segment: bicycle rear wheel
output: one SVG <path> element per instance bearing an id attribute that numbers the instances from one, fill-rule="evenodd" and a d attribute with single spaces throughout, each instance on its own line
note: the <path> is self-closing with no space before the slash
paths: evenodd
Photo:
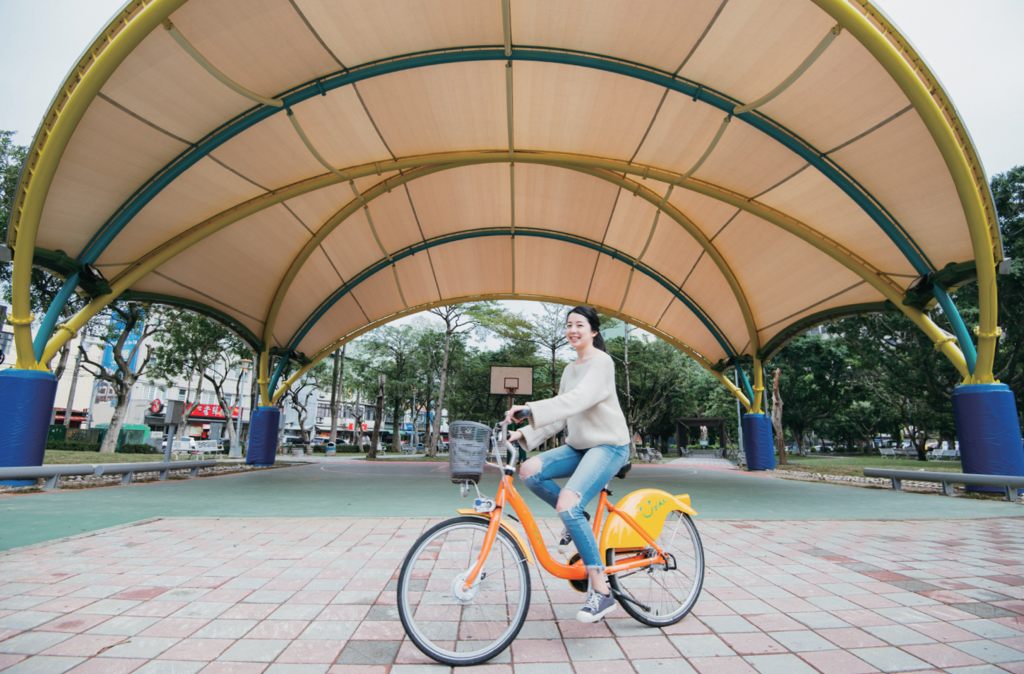
<path id="1" fill-rule="evenodd" d="M 702 586 L 705 562 L 700 537 L 692 520 L 686 513 L 675 511 L 667 516 L 662 533 L 656 540 L 657 545 L 669 555 L 668 563 L 610 575 L 609 580 L 612 589 L 641 604 L 633 603 L 622 597 L 617 597 L 620 604 L 631 617 L 647 625 L 660 627 L 677 623 L 687 615 L 698 599 Z M 607 549 L 607 565 L 612 566 L 616 560 L 643 554 L 655 556 L 653 548 L 648 547 L 644 551 Z"/>
<path id="2" fill-rule="evenodd" d="M 441 663 L 453 666 L 473 665 L 490 659 L 505 649 L 515 639 L 525 621 L 529 606 L 531 586 L 525 555 L 516 540 L 505 531 L 500 529 L 481 572 L 469 591 L 462 591 L 463 581 L 479 558 L 489 522 L 480 518 L 466 516 L 452 519 L 433 527 L 418 539 L 404 561 L 400 572 L 397 591 L 399 615 L 408 636 L 424 654 Z"/>

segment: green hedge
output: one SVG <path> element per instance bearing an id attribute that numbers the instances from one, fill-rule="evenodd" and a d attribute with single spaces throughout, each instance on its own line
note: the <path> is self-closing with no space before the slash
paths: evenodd
<path id="1" fill-rule="evenodd" d="M 46 444 L 46 449 L 69 451 L 99 452 L 100 448 L 100 443 L 96 443 L 72 440 L 48 440 Z"/>
<path id="2" fill-rule="evenodd" d="M 130 444 L 126 443 L 116 450 L 117 453 L 136 454 L 143 454 L 160 455 L 164 454 L 163 450 L 155 448 L 147 444 Z"/>

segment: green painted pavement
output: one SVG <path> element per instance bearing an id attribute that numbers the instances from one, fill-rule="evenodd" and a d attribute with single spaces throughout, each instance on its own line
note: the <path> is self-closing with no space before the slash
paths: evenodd
<path id="1" fill-rule="evenodd" d="M 457 487 L 449 482 L 447 464 L 399 463 L 341 461 L 209 478 L 94 489 L 0 497 L 0 550 L 80 534 L 158 516 L 189 517 L 433 517 L 454 515 L 457 508 L 471 507 L 472 499 L 461 499 Z M 884 519 L 918 519 L 1024 517 L 1024 507 L 1007 502 L 983 501 L 774 479 L 754 474 L 694 467 L 636 466 L 625 481 L 613 480 L 613 501 L 641 487 L 659 488 L 674 494 L 689 493 L 700 518 L 737 520 Z M 520 489 L 536 517 L 554 517 L 554 512 L 525 489 Z M 483 480 L 482 493 L 494 495 L 497 472 L 489 472 Z"/>

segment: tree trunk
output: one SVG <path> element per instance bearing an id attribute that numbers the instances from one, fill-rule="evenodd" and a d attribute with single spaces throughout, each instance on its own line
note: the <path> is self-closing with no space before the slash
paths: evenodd
<path id="1" fill-rule="evenodd" d="M 626 401 L 629 438 L 629 461 L 638 461 L 638 456 L 635 443 L 635 434 L 633 424 L 633 415 L 630 385 L 629 359 L 628 355 L 629 337 L 629 324 L 624 322 L 624 366 L 626 390 Z"/>
<path id="2" fill-rule="evenodd" d="M 344 390 L 343 386 L 344 376 L 344 362 L 347 345 L 342 347 L 340 358 L 336 352 L 332 380 L 331 407 L 330 406 L 331 418 L 331 424 L 329 442 L 335 445 L 337 440 L 337 431 L 340 401 L 339 398 L 339 389 L 341 389 L 342 397 L 344 397 Z"/>
<path id="3" fill-rule="evenodd" d="M 774 429 L 776 446 L 779 457 L 779 463 L 782 465 L 788 465 L 782 423 L 782 417 L 783 403 L 780 391 L 780 381 L 781 369 L 776 369 L 773 378 L 773 394 L 772 399 L 771 422 Z"/>
<path id="4" fill-rule="evenodd" d="M 378 393 L 375 407 L 374 426 L 374 430 L 371 439 L 371 445 L 366 457 L 367 460 L 376 460 L 376 453 L 379 442 L 381 429 L 383 425 L 383 404 L 386 382 L 385 375 L 378 375 Z"/>
<path id="5" fill-rule="evenodd" d="M 280 453 L 283 447 L 284 430 L 288 408 L 288 402 L 286 397 L 282 402 L 276 451 Z"/>
<path id="6" fill-rule="evenodd" d="M 129 396 L 127 392 L 123 396 L 118 394 L 117 401 L 118 401 L 103 441 L 100 448 L 100 453 L 115 453 L 118 439 L 120 431 L 123 425 L 123 420 L 126 413 L 129 401 Z M 128 391 L 132 390 L 130 386 L 126 390 Z"/>
<path id="7" fill-rule="evenodd" d="M 446 332 L 444 352 L 437 401 L 435 408 L 429 447 L 426 454 L 431 457 L 436 456 L 438 444 L 440 440 L 443 408 L 447 377 L 447 373 L 449 357 L 450 340 L 451 332 Z"/>
<path id="8" fill-rule="evenodd" d="M 399 399 L 395 399 L 393 402 L 393 423 L 392 425 L 393 431 L 392 450 L 397 454 L 401 454 L 401 419 L 399 415 L 401 408 L 401 404 Z"/>

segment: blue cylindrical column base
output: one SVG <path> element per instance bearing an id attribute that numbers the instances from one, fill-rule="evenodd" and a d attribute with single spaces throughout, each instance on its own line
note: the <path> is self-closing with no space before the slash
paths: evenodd
<path id="1" fill-rule="evenodd" d="M 0 467 L 17 467 L 42 466 L 50 419 L 52 415 L 57 385 L 56 377 L 50 372 L 9 369 L 0 372 Z M 9 486 L 22 487 L 35 485 L 36 480 L 4 480 L 0 484 Z"/>
<path id="2" fill-rule="evenodd" d="M 274 465 L 276 458 L 279 426 L 280 422 L 280 409 L 275 406 L 260 406 L 254 410 L 250 422 L 249 441 L 246 454 L 246 463 L 261 467 L 266 467 Z"/>
<path id="3" fill-rule="evenodd" d="M 1013 392 L 1004 384 L 976 384 L 957 386 L 952 395 L 952 401 L 961 457 L 963 473 L 1024 476 L 1024 445 Z M 1003 491 L 999 488 L 973 485 L 967 485 L 966 489 L 974 491 Z"/>
<path id="4" fill-rule="evenodd" d="M 773 442 L 773 431 L 770 419 L 763 413 L 753 413 L 744 415 L 742 419 L 744 447 L 748 470 L 773 470 L 776 466 Z"/>

